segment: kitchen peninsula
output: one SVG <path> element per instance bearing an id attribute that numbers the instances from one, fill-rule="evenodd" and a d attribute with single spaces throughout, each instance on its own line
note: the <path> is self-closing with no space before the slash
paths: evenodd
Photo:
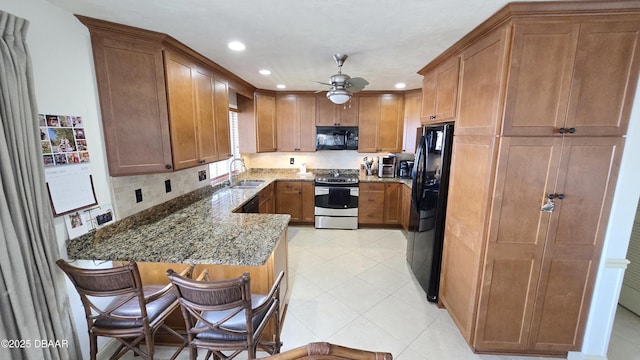
<path id="1" fill-rule="evenodd" d="M 259 189 L 216 189 L 208 186 L 121 220 L 114 224 L 67 242 L 68 259 L 94 260 L 119 262 L 137 261 L 143 282 L 167 284 L 166 271 L 170 268 L 179 271 L 189 264 L 195 264 L 195 275 L 208 268 L 211 281 L 239 276 L 244 272 L 250 272 L 252 292 L 266 294 L 281 270 L 286 273 L 281 285 L 281 315 L 288 301 L 287 227 L 291 216 L 284 214 L 246 214 L 233 212 L 256 195 Z M 171 328 L 184 325 L 180 316 L 175 316 L 170 323 Z M 271 336 L 272 329 L 267 329 L 265 336 Z"/>

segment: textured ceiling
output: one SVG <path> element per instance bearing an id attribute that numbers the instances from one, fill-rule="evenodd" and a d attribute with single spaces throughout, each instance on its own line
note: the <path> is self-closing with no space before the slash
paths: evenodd
<path id="1" fill-rule="evenodd" d="M 397 82 L 407 83 L 407 89 L 421 88 L 421 77 L 416 72 L 447 48 L 506 4 L 506 0 L 321 0 L 73 0 L 47 0 L 73 13 L 166 33 L 214 61 L 258 88 L 276 91 L 276 84 L 285 84 L 288 90 L 323 90 L 327 88 L 313 81 L 327 82 L 329 77 L 338 71 L 332 56 L 337 52 L 350 55 L 341 70 L 352 77 L 363 77 L 371 83 L 365 90 L 392 90 Z M 243 52 L 234 52 L 228 49 L 227 43 L 234 40 L 241 41 L 247 46 Z M 257 72 L 265 67 L 273 73 L 267 77 Z"/>

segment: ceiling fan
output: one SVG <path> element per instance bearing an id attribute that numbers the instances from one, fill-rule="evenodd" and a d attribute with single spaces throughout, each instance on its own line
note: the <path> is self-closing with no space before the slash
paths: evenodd
<path id="1" fill-rule="evenodd" d="M 369 82 L 363 78 L 359 77 L 352 78 L 348 75 L 341 72 L 341 68 L 348 56 L 345 54 L 336 54 L 332 57 L 336 62 L 338 66 L 338 73 L 330 77 L 329 83 L 317 82 L 321 84 L 331 86 L 331 88 L 326 95 L 329 100 L 336 104 L 344 104 L 351 98 L 352 94 L 356 93 L 364 89 L 365 86 L 369 84 Z"/>

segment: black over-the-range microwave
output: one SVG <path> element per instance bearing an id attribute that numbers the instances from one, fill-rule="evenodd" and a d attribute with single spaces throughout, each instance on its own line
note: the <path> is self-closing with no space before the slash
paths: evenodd
<path id="1" fill-rule="evenodd" d="M 358 127 L 318 126 L 316 130 L 316 150 L 358 150 Z"/>

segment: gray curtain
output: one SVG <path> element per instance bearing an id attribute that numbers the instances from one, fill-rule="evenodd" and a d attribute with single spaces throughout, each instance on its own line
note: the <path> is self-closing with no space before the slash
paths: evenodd
<path id="1" fill-rule="evenodd" d="M 30 57 L 25 42 L 28 21 L 0 11 L 0 339 L 22 340 L 22 342 L 8 344 L 22 348 L 8 349 L 5 341 L 0 348 L 0 359 L 81 359 L 81 354 L 69 309 L 65 278 L 55 265 L 59 252 L 44 180 L 44 170 L 41 153 Z M 42 340 L 59 341 L 60 346 L 44 347 L 39 344 Z"/>

